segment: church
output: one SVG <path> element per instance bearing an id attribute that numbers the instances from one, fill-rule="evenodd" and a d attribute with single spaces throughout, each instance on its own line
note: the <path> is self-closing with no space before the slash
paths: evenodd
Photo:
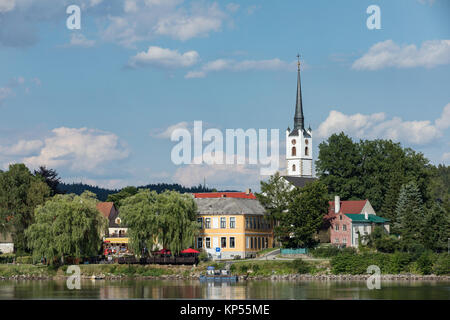
<path id="1" fill-rule="evenodd" d="M 297 55 L 298 60 L 297 65 L 297 88 L 294 121 L 294 126 L 292 130 L 288 127 L 286 131 L 286 175 L 281 176 L 292 185 L 296 187 L 302 187 L 309 182 L 316 180 L 313 174 L 313 152 L 312 131 L 311 127 L 306 129 L 305 125 L 302 100 L 300 70 L 300 56 Z"/>

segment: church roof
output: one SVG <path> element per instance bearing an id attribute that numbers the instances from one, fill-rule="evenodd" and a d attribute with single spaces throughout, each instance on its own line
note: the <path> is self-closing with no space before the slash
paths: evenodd
<path id="1" fill-rule="evenodd" d="M 286 176 L 282 176 L 283 178 L 296 187 L 300 188 L 304 187 L 307 183 L 313 182 L 318 179 L 317 178 L 309 177 L 304 177 Z"/>

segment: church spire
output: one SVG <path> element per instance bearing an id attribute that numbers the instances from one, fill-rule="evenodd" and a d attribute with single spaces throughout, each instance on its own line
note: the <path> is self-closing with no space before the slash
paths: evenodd
<path id="1" fill-rule="evenodd" d="M 298 60 L 297 64 L 298 68 L 297 83 L 296 107 L 294 119 L 294 130 L 298 129 L 303 130 L 304 128 L 304 120 L 302 104 L 301 86 L 300 73 L 300 56 L 298 53 L 297 56 Z"/>

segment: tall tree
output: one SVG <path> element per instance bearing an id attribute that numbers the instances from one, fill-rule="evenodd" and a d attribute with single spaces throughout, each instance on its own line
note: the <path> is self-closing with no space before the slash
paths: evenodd
<path id="1" fill-rule="evenodd" d="M 38 177 L 42 177 L 51 190 L 51 194 L 54 195 L 58 193 L 58 185 L 59 185 L 61 181 L 56 171 L 52 169 L 49 169 L 45 166 L 41 166 L 37 169 L 39 170 L 34 170 L 34 175 Z"/>
<path id="2" fill-rule="evenodd" d="M 14 243 L 15 250 L 21 252 L 27 251 L 27 246 L 24 236 L 24 232 L 33 221 L 34 215 L 34 210 L 38 205 L 43 204 L 50 194 L 50 189 L 40 178 L 33 176 L 24 164 L 14 164 L 9 166 L 9 170 L 4 172 L 0 173 L 0 220 L 3 226 L 3 232 L 11 232 Z"/>
<path id="3" fill-rule="evenodd" d="M 423 234 L 423 240 L 425 247 L 434 251 L 446 251 L 448 248 L 448 239 L 450 239 L 450 213 L 444 207 L 439 204 L 439 202 L 435 202 L 430 208 L 426 210 Z"/>
<path id="4" fill-rule="evenodd" d="M 32 250 L 34 259 L 39 260 L 44 257 L 48 262 L 52 263 L 59 259 L 64 263 L 66 257 L 79 258 L 92 256 L 98 254 L 101 247 L 101 236 L 106 231 L 107 225 L 107 220 L 96 208 L 97 200 L 92 192 L 85 192 L 80 197 L 73 194 L 65 195 L 56 195 L 43 205 L 37 207 L 35 211 L 35 222 L 24 232 L 29 246 Z"/>
<path id="5" fill-rule="evenodd" d="M 256 196 L 261 205 L 265 208 L 267 213 L 270 220 L 275 221 L 281 218 L 283 213 L 287 210 L 289 200 L 291 199 L 292 186 L 288 183 L 280 176 L 279 172 L 277 172 L 269 178 L 267 182 L 263 181 L 260 182 L 261 189 L 261 193 L 256 193 Z"/>
<path id="6" fill-rule="evenodd" d="M 410 251 L 415 245 L 423 243 L 423 233 L 424 219 L 425 217 L 423 203 L 419 188 L 415 182 L 412 181 L 402 186 L 397 204 L 396 213 L 396 222 L 393 227 L 393 232 L 399 234 L 401 238 L 401 243 L 404 249 Z"/>
<path id="7" fill-rule="evenodd" d="M 286 236 L 282 238 L 283 246 L 296 247 L 312 247 L 316 242 L 315 236 L 319 231 L 323 223 L 323 217 L 327 214 L 329 206 L 327 191 L 326 186 L 322 183 L 318 181 L 308 184 L 300 189 L 296 188 L 293 192 L 289 203 L 287 212 L 283 216 L 280 222 L 280 229 L 284 232 Z"/>

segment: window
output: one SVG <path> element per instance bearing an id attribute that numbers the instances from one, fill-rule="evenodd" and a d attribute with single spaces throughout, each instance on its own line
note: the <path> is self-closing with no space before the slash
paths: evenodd
<path id="1" fill-rule="evenodd" d="M 257 220 L 257 229 L 261 229 L 261 217 L 258 217 Z"/>
<path id="2" fill-rule="evenodd" d="M 234 229 L 236 224 L 235 219 L 235 217 L 230 217 L 229 222 L 229 227 L 232 229 Z"/>
<path id="3" fill-rule="evenodd" d="M 342 217 L 342 215 L 339 215 L 340 220 L 344 219 Z"/>
<path id="4" fill-rule="evenodd" d="M 261 237 L 258 237 L 258 249 L 261 249 Z"/>
<path id="5" fill-rule="evenodd" d="M 296 171 L 296 167 L 294 163 L 292 166 L 292 171 L 296 172 L 294 171 Z"/>
<path id="6" fill-rule="evenodd" d="M 335 225 L 335 230 L 338 231 L 339 231 L 339 225 Z"/>
<path id="7" fill-rule="evenodd" d="M 253 249 L 253 237 L 251 237 L 250 240 L 250 248 Z"/>
<path id="8" fill-rule="evenodd" d="M 205 247 L 207 248 L 211 248 L 211 244 L 210 239 L 211 238 L 207 237 L 205 239 Z"/>
<path id="9" fill-rule="evenodd" d="M 346 231 L 347 229 L 347 227 L 344 223 L 343 227 L 343 231 Z"/>
<path id="10" fill-rule="evenodd" d="M 250 247 L 250 239 L 247 235 L 246 240 L 246 248 L 249 249 Z"/>
<path id="11" fill-rule="evenodd" d="M 268 239 L 266 236 L 265 241 L 265 248 L 268 248 Z"/>
<path id="12" fill-rule="evenodd" d="M 249 229 L 250 228 L 249 223 L 249 219 L 250 218 L 246 217 L 246 229 Z"/>
<path id="13" fill-rule="evenodd" d="M 308 156 L 308 151 L 309 153 L 308 147 L 305 147 L 305 155 Z"/>
<path id="14" fill-rule="evenodd" d="M 257 227 L 257 218 L 255 217 L 253 217 L 253 226 L 255 230 Z"/>
<path id="15" fill-rule="evenodd" d="M 339 239 L 337 237 L 335 240 L 335 243 L 339 243 Z"/>
<path id="16" fill-rule="evenodd" d="M 222 229 L 226 228 L 226 217 L 221 217 L 220 220 L 220 226 Z"/>
<path id="17" fill-rule="evenodd" d="M 235 237 L 230 237 L 229 242 L 229 247 L 231 248 L 235 248 Z"/>
<path id="18" fill-rule="evenodd" d="M 221 248 L 226 248 L 226 237 L 221 237 Z"/>
<path id="19" fill-rule="evenodd" d="M 199 228 L 202 229 L 203 227 L 203 218 L 197 218 L 197 222 L 199 223 Z"/>
<path id="20" fill-rule="evenodd" d="M 296 140 L 294 138 L 292 141 L 292 145 L 295 145 L 296 144 Z"/>
<path id="21" fill-rule="evenodd" d="M 305 140 L 305 144 L 308 145 L 309 142 L 306 138 Z"/>
<path id="22" fill-rule="evenodd" d="M 205 218 L 205 229 L 207 229 L 211 228 L 211 218 Z"/>
<path id="23" fill-rule="evenodd" d="M 296 156 L 296 147 L 292 147 L 292 156 Z"/>
<path id="24" fill-rule="evenodd" d="M 197 248 L 203 248 L 203 239 L 202 237 L 198 237 L 197 240 Z"/>
<path id="25" fill-rule="evenodd" d="M 347 238 L 343 238 L 343 243 L 347 244 L 345 243 L 347 243 Z"/>

